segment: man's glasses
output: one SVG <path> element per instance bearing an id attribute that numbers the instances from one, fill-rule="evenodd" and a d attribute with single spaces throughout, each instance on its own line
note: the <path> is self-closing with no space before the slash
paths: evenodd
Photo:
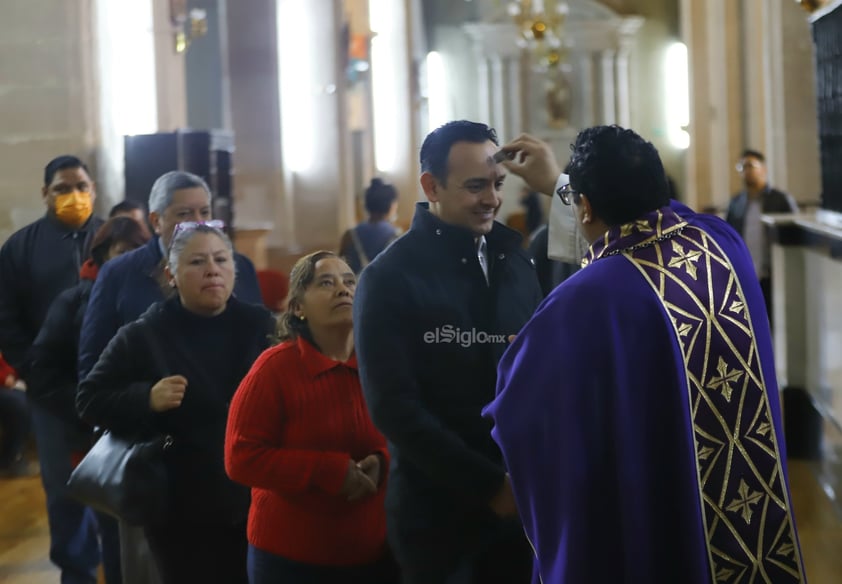
<path id="1" fill-rule="evenodd" d="M 572 189 L 571 185 L 567 184 L 558 189 L 557 192 L 561 199 L 564 204 L 569 206 L 574 201 L 574 197 L 578 196 L 579 192 Z"/>
<path id="2" fill-rule="evenodd" d="M 737 163 L 735 167 L 738 173 L 743 173 L 745 169 L 759 168 L 763 165 L 758 162 L 747 162 L 745 163 Z"/>

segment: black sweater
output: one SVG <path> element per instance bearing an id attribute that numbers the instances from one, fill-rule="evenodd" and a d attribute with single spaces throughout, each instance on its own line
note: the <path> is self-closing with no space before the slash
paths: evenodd
<path id="1" fill-rule="evenodd" d="M 31 368 L 27 385 L 27 393 L 29 398 L 58 416 L 66 422 L 70 428 L 78 428 L 80 436 L 85 436 L 86 442 L 90 427 L 80 420 L 76 412 L 75 399 L 78 382 L 78 371 L 77 364 L 79 332 L 93 284 L 93 280 L 83 279 L 74 287 L 64 291 L 55 299 L 48 312 L 43 325 L 31 349 Z"/>
<path id="2" fill-rule="evenodd" d="M 187 311 L 176 298 L 154 304 L 139 320 L 122 327 L 112 340 L 91 372 L 80 385 L 77 394 L 77 410 L 84 420 L 120 434 L 133 435 L 169 434 L 175 441 L 166 456 L 171 488 L 171 512 L 174 518 L 193 523 L 231 524 L 246 521 L 249 501 L 248 489 L 230 482 L 224 471 L 223 450 L 229 403 L 240 382 L 260 353 L 268 347 L 275 323 L 270 313 L 262 307 L 244 303 L 232 298 L 224 312 L 214 317 L 202 317 Z M 188 381 L 185 397 L 179 408 L 160 413 L 152 412 L 149 403 L 150 390 L 157 381 L 171 375 L 183 375 Z M 158 347 L 150 346 L 153 338 Z"/>

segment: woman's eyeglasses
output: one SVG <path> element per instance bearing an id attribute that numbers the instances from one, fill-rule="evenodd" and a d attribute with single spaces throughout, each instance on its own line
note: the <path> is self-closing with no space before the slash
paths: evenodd
<path id="1" fill-rule="evenodd" d="M 575 196 L 576 196 L 580 193 L 572 189 L 570 184 L 567 184 L 558 189 L 557 192 L 559 196 L 564 204 L 569 206 L 573 201 Z"/>
<path id="2" fill-rule="evenodd" d="M 221 220 L 210 220 L 202 222 L 189 221 L 178 223 L 175 227 L 173 233 L 173 239 L 178 233 L 195 230 L 198 226 L 205 226 L 221 230 L 225 228 L 225 223 Z"/>

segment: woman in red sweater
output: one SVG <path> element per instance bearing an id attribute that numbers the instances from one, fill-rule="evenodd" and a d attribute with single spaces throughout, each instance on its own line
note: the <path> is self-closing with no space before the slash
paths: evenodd
<path id="1" fill-rule="evenodd" d="M 248 524 L 249 555 L 248 562 L 250 584 L 290 583 L 325 584 L 329 583 L 390 584 L 398 581 L 387 549 L 384 501 L 388 456 L 385 438 L 376 430 L 366 409 L 354 355 L 352 309 L 356 278 L 348 265 L 332 252 L 320 251 L 301 258 L 291 270 L 288 310 L 280 320 L 280 344 L 263 352 L 242 382 L 230 407 L 225 446 L 225 466 L 232 480 L 253 487 Z"/>

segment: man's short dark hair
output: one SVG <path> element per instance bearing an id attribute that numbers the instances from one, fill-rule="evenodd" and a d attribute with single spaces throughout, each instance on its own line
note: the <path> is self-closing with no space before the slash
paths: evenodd
<path id="1" fill-rule="evenodd" d="M 490 139 L 495 145 L 499 145 L 496 131 L 485 124 L 463 120 L 448 122 L 434 130 L 425 139 L 420 150 L 420 164 L 422 172 L 428 172 L 444 185 L 448 174 L 448 160 L 450 151 L 453 145 L 458 142 L 484 143 Z"/>
<path id="2" fill-rule="evenodd" d="M 369 214 L 385 215 L 389 212 L 393 204 L 397 199 L 397 192 L 394 186 L 383 181 L 382 179 L 376 177 L 371 180 L 370 186 L 365 190 L 365 207 Z"/>
<path id="3" fill-rule="evenodd" d="M 86 165 L 77 157 L 70 155 L 63 155 L 55 158 L 48 163 L 44 170 L 44 186 L 49 186 L 51 183 L 56 173 L 61 170 L 77 168 L 81 168 L 88 174 L 90 174 Z"/>
<path id="4" fill-rule="evenodd" d="M 142 202 L 126 199 L 114 205 L 109 212 L 109 218 L 112 218 L 121 213 L 129 214 L 136 210 L 140 210 L 145 215 L 146 211 L 145 205 Z"/>
<path id="5" fill-rule="evenodd" d="M 760 151 L 752 149 L 746 148 L 748 149 L 744 149 L 741 155 L 741 158 L 751 157 L 756 159 L 765 164 L 765 157 Z"/>
<path id="6" fill-rule="evenodd" d="M 596 216 L 610 226 L 624 224 L 669 203 L 669 190 L 662 162 L 655 147 L 633 131 L 613 125 L 588 128 L 579 133 L 575 143 L 571 147 L 572 155 L 567 168 L 572 189 L 587 197 Z"/>

